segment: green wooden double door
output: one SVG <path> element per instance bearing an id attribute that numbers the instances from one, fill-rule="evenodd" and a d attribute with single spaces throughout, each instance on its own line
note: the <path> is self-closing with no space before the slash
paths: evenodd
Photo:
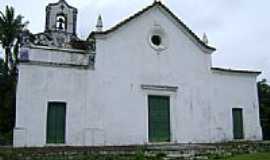
<path id="1" fill-rule="evenodd" d="M 149 137 L 149 141 L 152 142 L 169 142 L 170 140 L 170 97 L 166 96 L 148 96 L 148 115 Z"/>
<path id="2" fill-rule="evenodd" d="M 65 142 L 65 135 L 66 111 L 66 103 L 58 103 L 52 102 L 54 103 L 49 102 L 51 103 L 48 103 L 47 120 L 47 135 L 46 140 L 47 144 L 64 144 Z"/>

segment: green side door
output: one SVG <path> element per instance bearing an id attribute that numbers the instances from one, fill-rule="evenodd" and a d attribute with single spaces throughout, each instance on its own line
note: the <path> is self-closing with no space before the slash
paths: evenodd
<path id="1" fill-rule="evenodd" d="M 64 144 L 65 142 L 65 132 L 66 114 L 66 104 L 64 103 L 57 103 L 53 102 L 52 104 L 51 101 L 48 105 L 47 120 L 47 139 L 46 137 L 47 144 Z"/>
<path id="2" fill-rule="evenodd" d="M 233 115 L 233 129 L 234 139 L 242 139 L 244 138 L 243 123 L 243 114 L 242 109 L 238 108 L 234 108 L 232 111 Z"/>
<path id="3" fill-rule="evenodd" d="M 149 141 L 152 142 L 169 142 L 170 140 L 170 98 L 166 96 L 149 96 L 148 99 L 149 124 Z"/>

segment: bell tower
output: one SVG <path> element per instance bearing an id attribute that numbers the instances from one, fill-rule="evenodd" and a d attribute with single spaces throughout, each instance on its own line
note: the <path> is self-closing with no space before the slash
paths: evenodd
<path id="1" fill-rule="evenodd" d="M 60 0 L 56 3 L 50 3 L 46 8 L 46 23 L 45 32 L 54 32 L 65 33 L 67 34 L 76 36 L 77 15 L 77 9 L 71 6 L 64 0 Z"/>

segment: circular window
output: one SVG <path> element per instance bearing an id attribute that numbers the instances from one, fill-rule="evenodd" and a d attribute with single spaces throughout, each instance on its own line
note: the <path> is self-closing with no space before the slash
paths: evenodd
<path id="1" fill-rule="evenodd" d="M 162 38 L 158 35 L 154 35 L 151 37 L 151 41 L 154 45 L 159 46 L 162 44 Z"/>
<path id="2" fill-rule="evenodd" d="M 150 46 L 155 50 L 159 52 L 162 51 L 166 50 L 168 47 L 169 42 L 168 41 L 168 37 L 164 30 L 161 26 L 157 25 L 153 26 L 155 27 L 152 27 L 148 36 L 149 36 L 148 38 Z"/>

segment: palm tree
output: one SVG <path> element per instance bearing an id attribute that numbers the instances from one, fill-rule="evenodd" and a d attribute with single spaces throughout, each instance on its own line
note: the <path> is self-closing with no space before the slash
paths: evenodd
<path id="1" fill-rule="evenodd" d="M 0 12 L 0 42 L 5 52 L 4 51 L 5 57 L 5 69 L 8 71 L 10 67 L 10 71 L 12 72 L 16 71 L 16 66 L 18 62 L 18 53 L 19 43 L 20 45 L 19 37 L 22 32 L 26 26 L 28 22 L 23 22 L 23 16 L 19 15 L 15 16 L 15 12 L 13 7 L 6 6 L 5 12 Z"/>

